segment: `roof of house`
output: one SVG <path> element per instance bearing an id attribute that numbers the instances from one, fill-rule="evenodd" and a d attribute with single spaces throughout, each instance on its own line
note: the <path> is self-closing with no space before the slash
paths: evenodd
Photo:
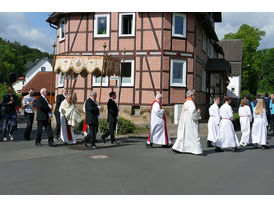
<path id="1" fill-rule="evenodd" d="M 47 88 L 48 90 L 50 89 L 51 77 L 52 72 L 38 72 L 24 87 L 21 92 L 24 93 L 28 93 L 29 89 L 32 88 L 33 88 L 35 93 L 39 93 L 42 88 Z M 55 82 L 55 75 L 53 75 L 53 82 Z"/>
<path id="2" fill-rule="evenodd" d="M 230 39 L 228 40 L 222 40 L 219 42 L 217 43 L 223 48 L 224 54 L 224 59 L 225 59 L 230 62 L 231 66 L 231 76 L 239 76 L 241 75 L 242 65 L 243 46 L 243 40 L 239 39 Z"/>
<path id="3" fill-rule="evenodd" d="M 239 39 L 231 39 L 227 40 L 222 40 L 217 43 L 223 48 L 224 53 L 224 57 L 227 61 L 232 62 L 242 62 L 243 48 L 243 40 Z"/>
<path id="4" fill-rule="evenodd" d="M 27 62 L 26 65 L 26 71 L 27 71 L 36 65 L 42 60 L 47 60 L 52 66 L 52 59 L 51 58 L 43 57 L 44 58 L 37 59 L 33 62 Z"/>

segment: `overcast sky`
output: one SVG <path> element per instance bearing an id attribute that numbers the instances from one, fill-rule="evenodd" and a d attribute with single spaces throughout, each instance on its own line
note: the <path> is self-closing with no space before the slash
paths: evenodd
<path id="1" fill-rule="evenodd" d="M 0 12 L 0 37 L 7 40 L 20 42 L 22 45 L 26 45 L 33 48 L 37 48 L 43 51 L 47 52 L 52 53 L 52 44 L 56 39 L 56 30 L 50 27 L 48 23 L 44 22 L 51 13 L 49 12 L 20 12 L 14 13 L 4 12 Z M 273 39 L 274 35 L 274 12 L 270 13 L 264 12 L 259 13 L 239 12 L 222 12 L 222 23 L 216 23 L 215 28 L 219 39 L 222 39 L 224 35 L 230 32 L 235 33 L 242 24 L 247 24 L 251 26 L 254 26 L 266 32 L 266 36 L 261 41 L 260 49 L 267 48 L 274 48 L 274 43 Z"/>

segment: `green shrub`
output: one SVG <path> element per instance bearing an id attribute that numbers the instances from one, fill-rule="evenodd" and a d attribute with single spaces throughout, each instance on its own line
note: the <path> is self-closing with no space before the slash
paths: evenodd
<path id="1" fill-rule="evenodd" d="M 245 98 L 243 97 L 247 94 L 250 95 L 250 92 L 247 90 L 243 90 L 241 93 L 241 98 Z"/>
<path id="2" fill-rule="evenodd" d="M 118 134 L 125 134 L 132 133 L 134 131 L 135 127 L 135 126 L 132 122 L 128 120 L 123 118 L 119 118 L 118 121 Z"/>
<path id="3" fill-rule="evenodd" d="M 108 130 L 109 126 L 109 125 L 106 119 L 100 119 L 99 122 L 99 127 L 101 134 L 103 134 Z"/>
<path id="4" fill-rule="evenodd" d="M 239 115 L 238 113 L 234 113 L 234 117 L 232 121 L 234 128 L 235 131 L 239 131 L 240 130 L 240 126 Z"/>

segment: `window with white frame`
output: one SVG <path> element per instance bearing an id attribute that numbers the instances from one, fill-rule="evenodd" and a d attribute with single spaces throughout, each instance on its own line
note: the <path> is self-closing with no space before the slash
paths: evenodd
<path id="1" fill-rule="evenodd" d="M 95 14 L 94 21 L 94 37 L 109 37 L 110 20 L 110 14 Z"/>
<path id="2" fill-rule="evenodd" d="M 172 24 L 172 36 L 178 37 L 182 37 L 185 38 L 186 36 L 186 14 L 184 13 L 173 13 Z"/>
<path id="3" fill-rule="evenodd" d="M 135 34 L 135 13 L 120 13 L 119 16 L 119 36 L 134 36 Z"/>
<path id="4" fill-rule="evenodd" d="M 63 87 L 64 79 L 64 74 L 63 73 L 59 73 L 58 76 L 58 87 Z"/>
<path id="5" fill-rule="evenodd" d="M 46 71 L 46 67 L 41 67 L 41 72 L 45 72 Z"/>
<path id="6" fill-rule="evenodd" d="M 101 76 L 97 77 L 93 75 L 93 86 L 100 86 L 101 84 Z M 102 86 L 108 86 L 108 76 L 104 76 L 102 80 Z"/>
<path id="7" fill-rule="evenodd" d="M 185 60 L 171 60 L 171 71 L 170 76 L 171 74 L 170 81 L 170 85 L 173 86 L 182 87 L 186 87 L 186 64 L 187 64 Z"/>
<path id="8" fill-rule="evenodd" d="M 59 27 L 60 31 L 59 36 L 59 40 L 61 41 L 65 39 L 65 18 L 62 18 L 60 21 L 60 26 Z"/>
<path id="9" fill-rule="evenodd" d="M 202 69 L 202 86 L 201 90 L 205 92 L 206 90 L 206 73 L 205 69 Z"/>
<path id="10" fill-rule="evenodd" d="M 205 53 L 207 50 L 207 38 L 205 33 L 203 30 L 202 35 L 202 49 Z"/>
<path id="11" fill-rule="evenodd" d="M 125 64 L 121 63 L 121 64 L 120 67 L 121 65 L 122 77 L 122 86 L 134 86 L 134 60 L 125 60 L 124 63 Z"/>

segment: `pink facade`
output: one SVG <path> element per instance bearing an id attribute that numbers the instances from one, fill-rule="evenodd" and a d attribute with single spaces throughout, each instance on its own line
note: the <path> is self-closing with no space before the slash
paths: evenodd
<path id="1" fill-rule="evenodd" d="M 107 45 L 106 51 L 110 53 L 114 56 L 120 56 L 124 48 L 126 49 L 126 60 L 130 60 L 134 68 L 133 73 L 133 85 L 129 86 L 123 86 L 121 94 L 121 105 L 140 106 L 149 106 L 153 100 L 157 91 L 163 94 L 162 106 L 172 106 L 176 104 L 180 104 L 184 102 L 187 89 L 195 89 L 197 92 L 197 103 L 202 106 L 205 105 L 206 97 L 206 92 L 202 88 L 203 80 L 202 73 L 205 67 L 209 54 L 202 50 L 203 39 L 202 34 L 204 28 L 199 24 L 200 20 L 197 13 L 184 13 L 186 18 L 185 33 L 185 37 L 178 37 L 173 35 L 172 29 L 174 13 L 151 13 L 135 12 L 134 35 L 126 37 L 119 36 L 120 24 L 119 20 L 121 13 L 116 12 L 110 13 L 99 13 L 62 13 L 58 16 L 56 21 L 57 29 L 57 54 L 79 54 L 83 53 L 93 55 L 103 51 L 103 43 Z M 86 79 L 78 77 L 75 89 L 78 95 L 79 103 L 83 103 L 88 97 L 89 91 L 94 90 L 99 90 L 99 86 L 94 85 L 93 78 L 90 76 Z M 175 86 L 171 84 L 171 68 L 173 63 L 179 60 L 184 62 L 186 67 L 185 76 L 185 86 L 181 85 Z M 109 33 L 108 37 L 95 37 L 95 30 L 94 19 L 97 14 L 109 14 Z M 105 104 L 108 99 L 108 92 L 117 90 L 116 82 L 108 79 L 107 85 L 102 88 L 102 103 Z M 65 38 L 60 41 L 60 27 L 59 23 L 60 19 L 65 19 Z M 60 89 L 56 81 L 56 94 L 60 93 Z M 68 81 L 64 81 L 64 88 Z M 217 55 L 215 49 L 213 54 Z"/>

